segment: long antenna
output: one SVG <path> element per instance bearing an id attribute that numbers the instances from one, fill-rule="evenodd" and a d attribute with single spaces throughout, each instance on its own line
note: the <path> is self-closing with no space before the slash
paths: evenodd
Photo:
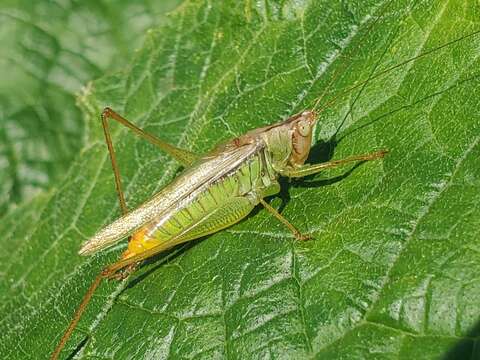
<path id="1" fill-rule="evenodd" d="M 324 104 L 317 112 L 319 114 L 329 106 L 335 103 L 338 99 L 347 94 L 353 90 L 365 84 L 370 81 L 379 77 L 397 68 L 401 67 L 418 59 L 440 50 L 446 47 L 474 36 L 480 33 L 480 29 L 469 34 L 465 35 L 446 43 L 439 46 L 426 51 L 418 55 L 397 64 L 381 71 L 377 73 L 365 80 L 360 81 L 352 86 L 342 90 L 337 94 L 329 101 Z M 318 105 L 318 100 L 312 109 L 315 110 L 315 106 Z"/>
<path id="2" fill-rule="evenodd" d="M 374 21 L 370 24 L 364 34 L 361 36 L 360 40 L 352 50 L 351 54 L 348 54 L 348 57 L 344 55 L 350 61 L 344 62 L 340 68 L 337 68 L 332 78 L 320 96 L 316 100 L 312 109 L 313 111 L 317 107 L 333 84 L 340 75 L 343 74 L 347 67 L 351 64 L 351 60 L 358 50 L 363 43 L 363 39 L 370 31 L 374 26 L 383 16 L 385 14 L 388 7 L 394 0 L 390 0 L 385 4 L 384 4 L 379 16 L 376 17 Z"/>
<path id="3" fill-rule="evenodd" d="M 372 68 L 366 80 L 362 85 L 360 89 L 355 96 L 347 112 L 344 116 L 340 124 L 337 128 L 334 134 L 330 137 L 330 141 L 333 140 L 335 141 L 336 137 L 341 129 L 345 123 L 350 114 L 353 112 L 353 108 L 365 89 L 367 85 L 372 78 L 383 57 L 388 50 L 388 47 L 385 47 L 384 53 L 379 56 L 377 61 Z M 392 35 L 392 40 L 396 36 L 398 32 L 398 28 Z"/>

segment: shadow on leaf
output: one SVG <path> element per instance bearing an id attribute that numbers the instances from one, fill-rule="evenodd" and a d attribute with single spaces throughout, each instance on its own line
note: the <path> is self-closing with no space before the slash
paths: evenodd
<path id="1" fill-rule="evenodd" d="M 478 344 L 480 340 L 480 320 L 477 323 L 465 337 L 465 338 L 457 342 L 445 355 L 441 360 L 447 360 L 470 359 L 480 359 L 480 348 Z"/>

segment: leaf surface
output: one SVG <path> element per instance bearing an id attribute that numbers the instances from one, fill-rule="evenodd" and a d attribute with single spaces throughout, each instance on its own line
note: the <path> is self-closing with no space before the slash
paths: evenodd
<path id="1" fill-rule="evenodd" d="M 106 282 L 97 293 L 63 353 L 81 358 L 235 358 L 365 358 L 394 359 L 475 358 L 479 356 L 480 184 L 479 36 L 470 36 L 380 76 L 340 98 L 321 112 L 311 162 L 387 149 L 391 152 L 384 160 L 334 170 L 285 185 L 284 204 L 277 198 L 270 201 L 298 228 L 315 236 L 313 241 L 299 242 L 261 208 L 240 224 L 205 239 L 187 244 L 149 262 L 125 282 Z M 65 181 L 29 213 L 32 219 L 16 229 L 14 215 L 2 221 L 3 242 L 11 248 L 0 264 L 7 294 L 0 306 L 0 352 L 10 358 L 45 357 L 51 352 L 96 273 L 120 254 L 118 247 L 85 259 L 76 254 L 81 243 L 119 215 L 111 170 L 97 114 L 108 104 L 151 133 L 200 154 L 221 141 L 310 107 L 326 88 L 325 105 L 332 97 L 390 67 L 480 29 L 477 1 L 412 2 L 406 1 L 349 3 L 284 1 L 258 3 L 230 1 L 216 3 L 190 2 L 176 10 L 167 24 L 147 34 L 145 44 L 126 71 L 104 77 L 90 84 L 79 98 L 89 129 L 85 146 L 70 168 Z M 113 136 L 129 207 L 138 206 L 175 177 L 180 165 L 125 130 L 115 126 Z M 335 142 L 331 139 L 343 121 Z"/>

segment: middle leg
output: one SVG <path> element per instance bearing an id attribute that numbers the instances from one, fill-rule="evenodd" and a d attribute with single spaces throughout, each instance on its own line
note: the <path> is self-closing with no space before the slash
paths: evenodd
<path id="1" fill-rule="evenodd" d="M 307 235 L 303 234 L 293 225 L 275 209 L 264 200 L 260 198 L 260 202 L 269 213 L 271 214 L 283 224 L 291 231 L 297 240 L 308 240 L 312 238 L 310 235 Z"/>

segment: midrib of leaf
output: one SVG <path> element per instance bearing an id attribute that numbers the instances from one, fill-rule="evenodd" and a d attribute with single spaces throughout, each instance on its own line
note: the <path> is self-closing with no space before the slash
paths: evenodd
<path id="1" fill-rule="evenodd" d="M 197 117 L 203 121 L 195 121 L 191 120 L 195 117 L 192 111 L 190 121 L 188 124 L 189 127 L 193 129 L 194 128 L 197 130 L 203 128 L 208 123 L 206 116 L 203 120 L 201 115 Z M 192 130 L 191 135 L 185 135 L 184 131 L 182 133 L 180 144 L 182 143 L 182 140 L 186 142 L 187 140 L 182 139 L 188 139 L 188 142 L 193 145 L 198 144 L 195 137 L 195 131 Z M 199 112 L 199 114 L 206 115 L 209 108 L 214 101 L 213 96 L 216 92 L 214 90 L 212 93 L 212 99 L 204 106 L 199 105 L 199 108 L 204 110 L 203 112 Z M 121 130 L 115 134 L 116 139 L 122 138 L 126 133 Z M 112 307 L 106 305 L 101 312 L 101 314 L 107 311 Z M 131 183 L 135 183 L 135 180 L 140 171 L 135 171 L 135 178 L 132 179 Z M 169 161 L 167 168 L 174 168 L 174 163 Z M 109 165 L 104 163 L 106 158 L 104 155 L 101 164 L 105 164 L 105 167 Z M 94 258 L 90 261 L 85 261 L 86 266 L 93 262 Z M 139 304 L 132 304 L 132 308 L 138 307 L 140 310 Z M 157 187 L 162 185 L 164 178 L 162 179 Z M 198 98 L 197 105 L 203 101 Z M 142 308 L 147 311 L 151 311 L 152 309 Z M 235 229 L 230 231 L 226 231 L 232 233 L 236 231 Z M 294 245 L 293 243 L 290 245 L 293 250 Z M 83 209 L 79 206 L 78 211 L 80 211 Z M 146 113 L 149 114 L 151 113 L 152 109 Z M 206 95 L 203 99 L 209 99 Z M 124 302 L 124 300 L 119 300 L 120 303 Z M 98 146 L 103 146 L 103 144 L 98 144 Z M 132 96 L 134 96 L 134 92 L 132 92 Z M 94 328 L 96 328 L 96 324 L 94 324 Z M 206 352 L 210 349 L 205 349 Z M 216 88 L 220 88 L 220 85 Z M 226 346 L 228 345 L 226 340 Z M 119 288 L 116 289 L 119 291 Z M 146 283 L 148 284 L 148 280 Z M 197 132 L 200 133 L 200 131 Z M 349 205 L 345 204 L 347 206 Z M 115 296 L 112 297 L 115 298 Z M 300 305 L 303 306 L 303 304 Z M 282 235 L 283 237 L 283 232 Z M 308 335 L 307 338 L 308 340 Z"/>

